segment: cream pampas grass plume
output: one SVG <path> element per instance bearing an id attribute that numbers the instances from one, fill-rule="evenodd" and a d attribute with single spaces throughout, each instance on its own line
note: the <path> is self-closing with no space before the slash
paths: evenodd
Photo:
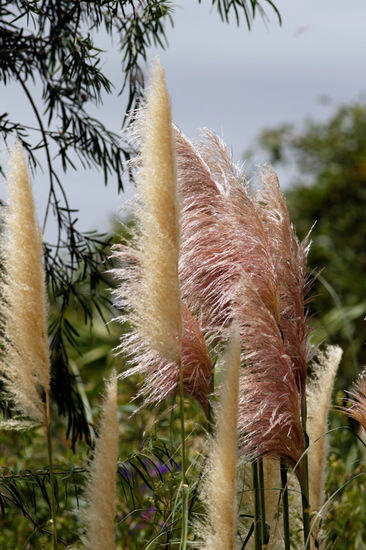
<path id="1" fill-rule="evenodd" d="M 307 405 L 308 415 L 307 430 L 309 438 L 309 448 L 308 452 L 309 462 L 309 479 L 310 499 L 312 510 L 319 511 L 324 503 L 324 472 L 328 447 L 327 420 L 333 386 L 335 378 L 342 355 L 342 350 L 337 346 L 328 346 L 324 352 L 318 352 L 313 363 L 313 367 L 314 376 L 309 383 L 307 389 Z"/>
<path id="2" fill-rule="evenodd" d="M 142 338 L 151 349 L 155 349 L 162 356 L 169 360 L 178 361 L 181 351 L 180 341 L 182 326 L 182 319 L 178 265 L 180 242 L 179 198 L 177 192 L 175 150 L 173 135 L 170 104 L 163 69 L 159 61 L 155 61 L 149 89 L 144 107 L 139 112 L 135 125 L 135 132 L 139 142 L 139 153 L 136 177 L 140 202 L 136 206 L 136 219 L 138 235 L 137 246 L 140 253 L 141 273 L 138 296 L 132 300 L 133 310 L 132 319 Z"/>
<path id="3" fill-rule="evenodd" d="M 87 509 L 85 513 L 86 536 L 83 541 L 85 548 L 89 550 L 115 550 L 115 534 L 114 525 L 116 490 L 118 442 L 117 401 L 117 377 L 114 371 L 107 384 L 104 401 L 102 415 L 99 426 L 99 436 L 96 442 L 93 459 L 90 466 L 88 483 L 86 490 Z"/>
<path id="4" fill-rule="evenodd" d="M 1 314 L 3 326 L 3 342 L 4 348 L 1 364 L 5 386 L 16 407 L 21 414 L 39 423 L 44 420 L 44 409 L 38 388 L 38 384 L 48 391 L 50 382 L 50 364 L 47 334 L 47 299 L 42 249 L 42 236 L 36 217 L 30 180 L 22 148 L 18 141 L 11 152 L 7 182 L 9 206 L 4 209 L 3 234 L 1 240 L 4 271 L 1 282 Z"/>
<path id="5" fill-rule="evenodd" d="M 119 266 L 111 272 L 119 283 L 116 293 L 118 305 L 126 312 L 117 319 L 122 323 L 127 322 L 132 328 L 131 332 L 122 338 L 118 350 L 129 355 L 134 365 L 122 375 L 143 374 L 143 384 L 138 396 L 142 397 L 144 404 L 157 403 L 178 390 L 180 385 L 180 369 L 183 369 L 183 392 L 197 399 L 206 412 L 212 366 L 206 345 L 198 324 L 182 301 L 178 273 L 178 265 L 180 250 L 180 201 L 177 190 L 175 148 L 169 101 L 164 75 L 160 62 L 155 62 L 149 90 L 145 103 L 137 114 L 132 134 L 137 143 L 139 154 L 135 162 L 137 167 L 136 178 L 138 190 L 138 200 L 135 205 L 136 230 L 134 236 L 134 248 L 118 245 L 114 246 L 114 254 Z"/>
<path id="6" fill-rule="evenodd" d="M 212 443 L 203 490 L 203 499 L 206 504 L 207 520 L 203 526 L 199 525 L 200 535 L 203 540 L 203 550 L 233 550 L 238 547 L 236 543 L 237 527 L 237 498 L 236 491 L 237 487 L 236 478 L 237 456 L 237 425 L 240 358 L 240 338 L 239 331 L 235 329 L 230 340 L 225 360 L 226 368 L 219 407 L 216 418 L 216 435 Z"/>

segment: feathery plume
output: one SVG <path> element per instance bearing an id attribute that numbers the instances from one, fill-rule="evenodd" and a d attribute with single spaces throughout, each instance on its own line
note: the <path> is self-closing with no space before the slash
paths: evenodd
<path id="1" fill-rule="evenodd" d="M 313 363 L 313 377 L 308 384 L 306 392 L 308 417 L 307 424 L 307 431 L 309 438 L 308 458 L 309 464 L 309 494 L 312 511 L 319 512 L 324 504 L 324 477 L 329 438 L 327 434 L 327 418 L 330 405 L 331 395 L 335 378 L 342 355 L 342 350 L 337 346 L 328 346 L 324 352 L 318 352 Z M 317 539 L 319 532 L 319 524 L 312 526 L 312 538 Z M 311 544 L 314 547 L 313 541 Z"/>
<path id="2" fill-rule="evenodd" d="M 96 550 L 115 550 L 115 534 L 114 525 L 116 490 L 118 442 L 117 401 L 117 376 L 115 370 L 106 386 L 102 416 L 99 427 L 99 435 L 97 439 L 93 458 L 90 466 L 88 483 L 86 489 L 87 509 L 85 513 L 86 536 L 83 542 L 85 548 Z"/>
<path id="3" fill-rule="evenodd" d="M 353 384 L 354 388 L 353 392 L 349 392 L 350 398 L 351 406 L 347 408 L 342 406 L 342 411 L 346 414 L 351 417 L 355 420 L 361 425 L 364 430 L 366 430 L 366 367 L 358 378 L 358 380 Z"/>
<path id="4" fill-rule="evenodd" d="M 300 400 L 291 359 L 286 353 L 280 330 L 276 321 L 260 297 L 249 277 L 242 275 L 242 291 L 237 295 L 238 309 L 241 313 L 239 321 L 242 332 L 241 336 L 244 353 L 244 362 L 245 366 L 242 370 L 240 382 L 239 425 L 240 442 L 247 456 L 253 459 L 260 456 L 284 459 L 293 468 L 300 458 L 304 448 L 303 430 L 301 425 Z"/>
<path id="5" fill-rule="evenodd" d="M 149 347 L 140 335 L 139 331 L 134 330 L 121 336 L 121 344 L 117 349 L 128 355 L 133 365 L 121 376 L 124 378 L 134 374 L 142 375 L 143 379 L 142 385 L 136 397 L 142 398 L 144 405 L 157 404 L 170 395 L 179 391 L 180 377 L 180 366 L 179 361 L 170 361 L 158 351 Z M 192 316 L 183 301 L 181 305 L 183 315 L 182 354 L 183 383 L 184 393 L 196 399 L 207 414 L 209 390 L 212 370 L 212 364 L 204 337 L 197 322 Z M 127 313 L 119 318 L 120 322 L 129 321 L 129 311 L 130 303 L 138 299 L 139 287 L 141 275 L 140 253 L 126 246 L 116 245 L 114 249 L 114 255 L 120 264 L 118 268 L 112 271 L 118 282 L 118 289 L 119 305 L 123 308 L 127 308 Z"/>
<path id="6" fill-rule="evenodd" d="M 309 248 L 308 236 L 303 243 L 299 242 L 290 220 L 285 199 L 281 190 L 277 176 L 273 168 L 270 166 L 262 170 L 260 180 L 261 189 L 253 199 L 257 205 L 257 209 L 269 238 L 273 261 L 277 267 L 277 274 L 280 315 L 280 324 L 287 355 L 292 359 L 297 383 L 302 399 L 304 398 L 307 372 L 307 367 L 312 355 L 309 340 L 309 329 L 306 321 L 305 300 L 309 287 L 306 271 L 307 256 Z"/>
<path id="7" fill-rule="evenodd" d="M 261 297 L 274 316 L 278 318 L 278 302 L 275 266 L 271 258 L 267 234 L 250 196 L 244 174 L 233 162 L 223 142 L 211 132 L 204 131 L 205 141 L 194 146 L 176 130 L 178 178 L 183 203 L 182 214 L 182 246 L 180 268 L 183 293 L 187 297 L 189 310 L 199 312 L 204 331 L 214 338 L 219 332 L 222 340 L 227 339 L 228 329 L 237 313 L 233 306 L 233 299 L 240 285 L 242 271 L 249 273 Z"/>
<path id="8" fill-rule="evenodd" d="M 164 73 L 160 62 L 156 60 L 145 105 L 139 112 L 135 123 L 134 132 L 139 141 L 139 152 L 136 177 L 140 202 L 135 205 L 137 232 L 137 248 L 140 252 L 141 274 L 138 293 L 132 297 L 131 319 L 141 337 L 151 349 L 155 349 L 165 358 L 174 361 L 178 360 L 181 352 L 180 345 L 182 319 L 178 267 L 180 241 L 179 198 L 177 193 L 175 151 L 171 117 L 170 102 L 166 87 Z"/>
<path id="9" fill-rule="evenodd" d="M 145 404 L 159 402 L 179 388 L 181 363 L 183 371 L 183 388 L 185 393 L 197 399 L 206 412 L 212 366 L 208 351 L 198 323 L 194 319 L 181 299 L 178 265 L 180 246 L 180 202 L 177 190 L 176 177 L 175 149 L 169 99 L 166 88 L 163 70 L 158 61 L 154 68 L 150 89 L 145 105 L 139 110 L 132 135 L 137 139 L 140 150 L 137 160 L 136 180 L 138 185 L 139 201 L 135 207 L 137 222 L 134 248 L 118 245 L 114 247 L 114 256 L 120 265 L 111 272 L 118 281 L 117 298 L 118 305 L 126 312 L 117 319 L 122 323 L 127 322 L 134 328 L 129 334 L 122 337 L 118 350 L 126 352 L 134 364 L 123 376 L 139 373 L 145 377 L 138 396 L 143 398 Z"/>
<path id="10" fill-rule="evenodd" d="M 182 199 L 182 237 L 180 271 L 183 294 L 191 311 L 198 314 L 203 329 L 215 343 L 219 332 L 222 341 L 227 339 L 229 326 L 234 317 L 239 322 L 245 365 L 241 373 L 239 423 L 241 444 L 251 458 L 261 455 L 284 458 L 291 467 L 296 464 L 305 448 L 301 420 L 301 388 L 306 387 L 302 377 L 306 372 L 309 353 L 304 309 L 305 251 L 298 243 L 289 219 L 285 202 L 274 173 L 263 177 L 261 198 L 251 196 L 243 171 L 234 164 L 223 142 L 212 132 L 204 131 L 204 140 L 194 146 L 176 130 L 178 178 Z M 289 264 L 290 275 L 283 276 Z M 296 303 L 294 307 L 291 302 L 294 296 Z M 301 341 L 295 342 L 295 334 Z"/>
<path id="11" fill-rule="evenodd" d="M 236 541 L 237 526 L 236 477 L 237 455 L 237 424 L 240 357 L 240 336 L 237 328 L 231 336 L 225 360 L 226 369 L 217 417 L 216 434 L 211 446 L 211 450 L 203 490 L 203 497 L 206 504 L 208 519 L 206 524 L 200 527 L 204 550 L 233 550 L 237 548 Z"/>
<path id="12" fill-rule="evenodd" d="M 4 232 L 1 240 L 4 270 L 1 286 L 2 301 L 1 312 L 4 334 L 3 340 L 4 352 L 1 363 L 6 388 L 19 411 L 25 416 L 40 423 L 44 418 L 44 408 L 37 386 L 41 385 L 46 391 L 50 386 L 50 363 L 47 333 L 47 299 L 42 248 L 42 235 L 37 221 L 29 176 L 21 144 L 17 141 L 11 153 L 9 162 L 10 166 L 7 181 L 9 204 L 4 213 Z"/>
<path id="13" fill-rule="evenodd" d="M 307 385 L 307 407 L 308 413 L 307 430 L 309 438 L 309 448 L 308 452 L 309 462 L 309 478 L 310 500 L 312 508 L 316 511 L 320 510 L 324 502 L 324 471 L 326 460 L 328 446 L 327 425 L 327 418 L 330 405 L 331 395 L 335 378 L 342 355 L 342 350 L 337 346 L 328 346 L 324 352 L 318 352 L 314 360 L 314 376 Z"/>

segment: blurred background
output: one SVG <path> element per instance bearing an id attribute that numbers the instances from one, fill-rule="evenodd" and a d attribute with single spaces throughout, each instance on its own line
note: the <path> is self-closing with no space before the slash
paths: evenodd
<path id="1" fill-rule="evenodd" d="M 167 49 L 148 47 L 148 58 L 152 59 L 158 52 L 162 60 L 172 101 L 174 121 L 190 139 L 198 138 L 198 127 L 209 127 L 223 137 L 237 162 L 253 159 L 253 165 L 270 161 L 268 155 L 256 146 L 257 137 L 264 129 L 273 128 L 284 123 L 294 123 L 300 127 L 309 116 L 318 121 L 326 121 L 340 105 L 362 99 L 366 86 L 366 62 L 364 53 L 366 46 L 366 3 L 362 0 L 354 0 L 348 5 L 339 0 L 296 0 L 292 2 L 281 0 L 274 2 L 282 18 L 282 26 L 270 4 L 263 4 L 266 14 L 263 20 L 258 12 L 249 32 L 243 16 L 238 27 L 233 11 L 229 16 L 229 25 L 221 20 L 217 9 L 209 0 L 186 0 L 173 2 L 173 27 L 167 20 L 165 27 L 168 44 Z M 63 176 L 71 207 L 78 210 L 79 223 L 82 230 L 108 230 L 111 220 L 125 200 L 125 194 L 118 197 L 116 186 L 112 180 L 106 188 L 103 184 L 103 174 L 95 169 L 88 171 L 81 170 L 79 162 L 78 169 Z M 120 133 L 127 104 L 127 92 L 118 96 L 124 77 L 121 67 L 121 55 L 116 37 L 113 41 L 102 28 L 93 35 L 96 46 L 102 50 L 103 70 L 115 87 L 110 95 L 104 94 L 102 105 L 88 109 L 111 130 Z M 0 88 L 1 110 L 15 115 L 22 123 L 35 127 L 37 122 L 24 92 L 16 82 L 9 82 Z M 47 173 L 38 172 L 34 184 L 40 215 L 43 219 L 48 186 Z M 294 182 L 295 172 L 294 164 L 278 167 L 282 187 L 287 188 Z M 46 229 L 46 239 L 55 239 L 55 224 L 49 220 Z M 34 92 L 41 101 L 41 90 L 35 78 Z M 5 146 L 1 143 L 1 162 L 6 161 Z M 143 72 L 148 73 L 148 63 Z"/>

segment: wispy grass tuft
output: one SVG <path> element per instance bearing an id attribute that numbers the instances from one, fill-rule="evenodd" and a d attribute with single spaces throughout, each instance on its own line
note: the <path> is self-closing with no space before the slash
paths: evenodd
<path id="1" fill-rule="evenodd" d="M 355 420 L 361 425 L 364 430 L 366 430 L 366 367 L 358 378 L 354 385 L 353 391 L 349 392 L 350 400 L 350 407 L 343 407 L 342 410 L 344 413 L 351 417 Z"/>
<path id="2" fill-rule="evenodd" d="M 240 335 L 236 327 L 231 338 L 225 359 L 226 369 L 219 406 L 216 415 L 216 434 L 211 446 L 206 476 L 203 489 L 203 497 L 207 512 L 207 522 L 199 527 L 200 538 L 204 540 L 202 548 L 206 550 L 233 550 L 238 547 L 236 543 L 237 531 L 237 501 L 236 488 L 238 440 L 237 435 L 238 401 L 240 358 Z"/>
<path id="3" fill-rule="evenodd" d="M 313 362 L 313 377 L 309 382 L 307 388 L 307 405 L 308 415 L 307 430 L 309 437 L 309 448 L 308 452 L 309 462 L 309 479 L 310 499 L 312 510 L 318 512 L 324 504 L 324 472 L 328 450 L 327 421 L 333 387 L 335 378 L 342 356 L 342 350 L 337 346 L 328 346 L 324 352 L 318 352 Z"/>
<path id="4" fill-rule="evenodd" d="M 50 363 L 47 333 L 47 297 L 43 262 L 42 235 L 37 221 L 30 180 L 21 144 L 17 142 L 11 151 L 7 183 L 9 205 L 5 208 L 1 243 L 4 271 L 1 283 L 1 315 L 3 326 L 2 338 L 4 350 L 1 360 L 1 369 L 4 374 L 5 387 L 19 412 L 30 419 L 39 422 L 44 420 L 44 407 L 39 389 L 40 385 L 47 393 L 50 383 Z"/>
<path id="5" fill-rule="evenodd" d="M 257 292 L 250 278 L 243 276 L 242 291 L 238 296 L 238 308 L 241 312 L 242 343 L 244 350 L 244 367 L 241 372 L 240 387 L 239 422 L 240 443 L 247 455 L 253 459 L 260 456 L 282 459 L 292 467 L 298 462 L 304 449 L 304 440 L 301 422 L 301 405 L 292 362 L 287 354 L 278 324 Z"/>
<path id="6" fill-rule="evenodd" d="M 123 378 L 136 374 L 142 375 L 142 383 L 136 397 L 142 399 L 144 405 L 157 404 L 173 393 L 179 392 L 180 378 L 180 368 L 179 361 L 169 360 L 155 349 L 151 349 L 141 336 L 140 331 L 135 328 L 121 337 L 121 344 L 118 349 L 123 353 L 128 355 L 133 365 L 120 376 Z M 182 337 L 182 360 L 184 393 L 196 399 L 207 414 L 210 381 L 212 372 L 212 362 L 198 322 L 191 314 L 182 301 L 183 330 Z M 132 297 L 135 295 L 137 301 L 140 290 L 141 273 L 140 252 L 128 247 L 119 245 L 115 247 L 114 255 L 120 265 L 112 272 L 118 283 L 118 294 L 125 297 L 123 304 L 128 308 L 126 316 L 121 316 L 120 320 L 129 320 Z"/>
<path id="7" fill-rule="evenodd" d="M 254 199 L 268 236 L 271 252 L 272 260 L 276 266 L 280 313 L 279 322 L 286 351 L 292 362 L 298 388 L 303 402 L 305 397 L 307 370 L 312 354 L 309 337 L 309 326 L 307 322 L 306 296 L 310 286 L 307 271 L 307 256 L 310 245 L 309 236 L 300 244 L 290 220 L 285 198 L 281 190 L 277 175 L 273 167 L 269 166 L 261 170 L 260 179 L 260 188 Z"/>
<path id="8" fill-rule="evenodd" d="M 188 301 L 187 305 L 193 311 L 199 312 L 200 320 L 204 330 L 216 341 L 227 341 L 232 320 L 238 318 L 234 298 L 239 290 L 243 271 L 249 274 L 260 296 L 275 317 L 278 318 L 278 299 L 275 266 L 272 261 L 268 239 L 263 223 L 250 196 L 248 184 L 242 170 L 234 164 L 223 142 L 212 132 L 204 131 L 202 141 L 192 144 L 176 130 L 178 178 L 183 203 L 182 216 L 182 249 L 180 269 L 183 292 Z"/>
<path id="9" fill-rule="evenodd" d="M 164 72 L 159 61 L 155 61 L 145 103 L 138 113 L 134 126 L 134 135 L 138 142 L 139 152 L 137 163 L 136 179 L 138 190 L 138 200 L 135 204 L 135 214 L 137 230 L 136 246 L 138 251 L 141 268 L 138 293 L 128 298 L 132 301 L 131 320 L 138 330 L 141 337 L 149 348 L 156 350 L 165 359 L 178 362 L 181 352 L 182 315 L 178 271 L 178 265 L 180 246 L 180 204 L 176 182 L 176 172 L 175 149 L 172 126 L 170 101 L 166 87 Z"/>
<path id="10" fill-rule="evenodd" d="M 212 368 L 211 360 L 199 325 L 182 301 L 178 271 L 180 248 L 180 201 L 177 185 L 175 147 L 170 104 L 161 63 L 156 61 L 145 103 L 137 113 L 132 132 L 140 153 L 134 162 L 137 166 L 136 179 L 138 191 L 138 198 L 135 204 L 136 229 L 134 233 L 134 248 L 118 245 L 114 247 L 114 256 L 118 262 L 118 267 L 112 271 L 119 284 L 116 293 L 118 304 L 127 312 L 118 319 L 123 323 L 128 322 L 133 329 L 121 338 L 120 351 L 129 355 L 133 366 L 124 373 L 123 377 L 137 373 L 143 375 L 143 383 L 138 396 L 143 398 L 143 404 L 158 403 L 172 393 L 179 392 L 181 384 L 185 394 L 195 397 L 207 413 L 209 388 Z"/>
<path id="11" fill-rule="evenodd" d="M 99 436 L 96 441 L 93 459 L 90 466 L 88 482 L 86 492 L 87 509 L 85 515 L 86 535 L 83 541 L 85 549 L 102 550 L 115 550 L 115 532 L 114 525 L 117 477 L 118 434 L 117 411 L 117 376 L 114 371 L 107 384 L 106 389 L 101 420 L 99 426 Z"/>

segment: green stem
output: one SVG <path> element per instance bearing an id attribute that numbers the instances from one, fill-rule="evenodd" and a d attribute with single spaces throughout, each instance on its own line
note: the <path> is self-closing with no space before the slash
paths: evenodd
<path id="1" fill-rule="evenodd" d="M 285 550 L 290 550 L 290 534 L 289 511 L 288 493 L 287 480 L 287 466 L 281 459 L 280 466 L 281 480 L 282 494 L 283 514 L 284 536 Z"/>
<path id="2" fill-rule="evenodd" d="M 260 518 L 260 493 L 259 489 L 258 468 L 258 463 L 256 459 L 252 464 L 253 489 L 254 493 L 254 544 L 255 550 L 261 550 L 260 530 L 259 526 Z"/>
<path id="3" fill-rule="evenodd" d="M 184 411 L 184 385 L 183 374 L 182 359 L 180 358 L 179 364 L 180 372 L 180 425 L 181 431 L 180 429 L 181 435 L 181 458 L 182 480 L 182 486 L 186 484 L 186 464 L 185 441 L 185 434 Z"/>
<path id="4" fill-rule="evenodd" d="M 52 444 L 51 429 L 50 406 L 49 393 L 49 389 L 46 389 L 46 403 L 45 420 L 47 439 L 48 452 L 49 470 L 50 481 L 51 497 L 51 514 L 52 524 L 53 546 L 53 550 L 57 550 L 57 541 L 56 518 L 56 510 L 55 487 L 55 481 L 53 467 L 53 459 Z"/>
<path id="5" fill-rule="evenodd" d="M 184 407 L 184 380 L 183 376 L 182 353 L 179 360 L 180 380 L 180 405 L 181 449 L 181 467 L 182 471 L 181 480 L 182 502 L 182 524 L 181 535 L 180 550 L 185 550 L 187 543 L 188 510 L 188 487 L 186 484 L 186 462 L 185 439 Z"/>
<path id="6" fill-rule="evenodd" d="M 305 550 L 307 550 L 310 548 L 310 516 L 309 493 L 308 466 L 308 459 L 307 454 L 305 454 L 300 465 L 300 483 L 302 498 L 302 503 L 303 519 Z M 306 432 L 305 435 L 306 444 L 305 448 L 308 449 L 308 440 Z"/>
<path id="7" fill-rule="evenodd" d="M 183 485 L 182 488 L 182 532 L 180 546 L 180 550 L 186 550 L 187 546 L 188 532 L 188 502 L 189 490 L 188 485 Z"/>
<path id="8" fill-rule="evenodd" d="M 309 550 L 310 546 L 310 513 L 309 490 L 308 456 L 307 452 L 309 445 L 309 441 L 306 429 L 307 409 L 305 395 L 302 407 L 302 424 L 305 444 L 304 447 L 304 455 L 299 466 L 300 478 L 300 483 L 302 499 L 303 522 L 304 534 L 304 541 L 305 543 L 304 550 Z"/>
<path id="9" fill-rule="evenodd" d="M 261 542 L 264 549 L 266 546 L 266 525 L 265 502 L 265 497 L 264 476 L 263 459 L 259 457 L 258 461 L 259 483 L 260 502 L 260 506 L 261 534 Z"/>
<path id="10" fill-rule="evenodd" d="M 213 436 L 214 428 L 214 416 L 213 411 L 212 402 L 210 397 L 213 395 L 214 391 L 215 382 L 214 375 L 215 371 L 213 367 L 212 369 L 209 390 L 209 395 L 207 407 L 207 425 L 208 433 Z"/>

